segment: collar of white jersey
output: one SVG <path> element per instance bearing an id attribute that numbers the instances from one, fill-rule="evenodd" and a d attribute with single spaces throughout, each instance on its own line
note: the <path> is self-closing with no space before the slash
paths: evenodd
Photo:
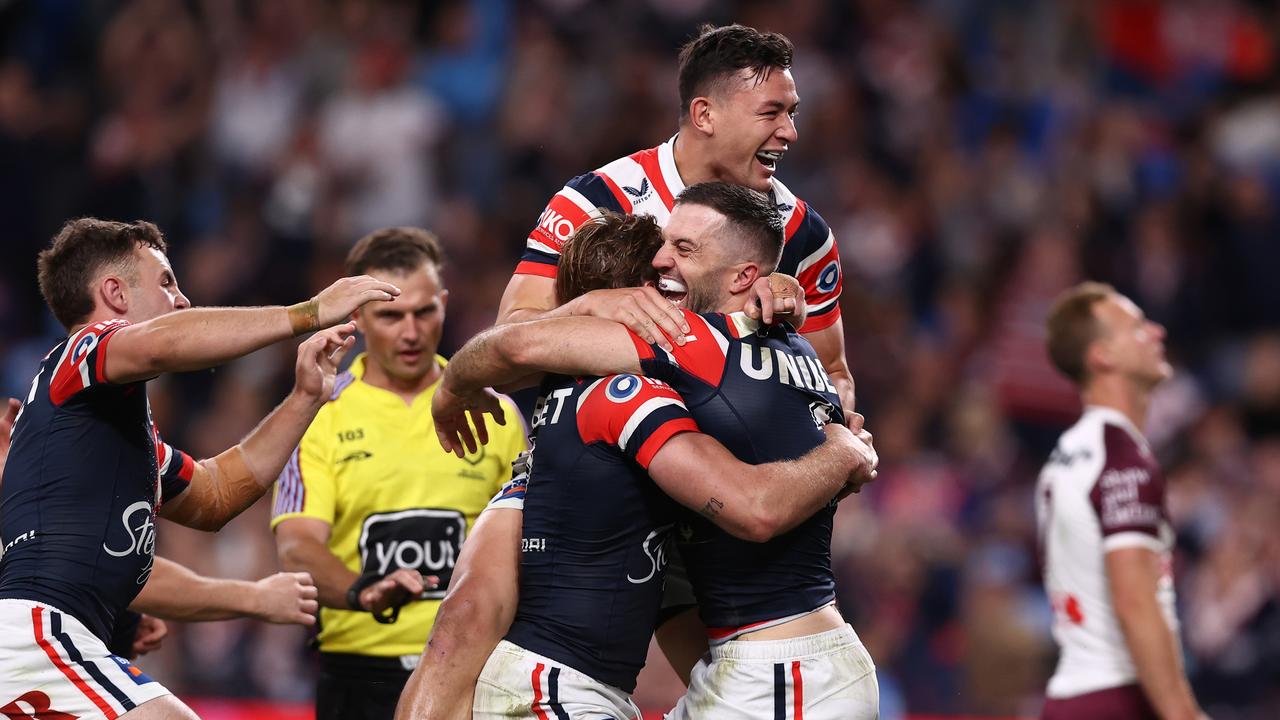
<path id="1" fill-rule="evenodd" d="M 1130 434 L 1141 447 L 1149 451 L 1148 441 L 1140 429 L 1134 425 L 1130 419 L 1122 412 L 1112 407 L 1099 405 L 1086 405 L 1084 409 L 1085 414 L 1103 421 L 1120 426 Z"/>
<path id="2" fill-rule="evenodd" d="M 673 198 L 678 198 L 686 187 L 676 165 L 674 154 L 674 146 L 679 134 L 677 133 L 671 137 L 657 148 L 659 167 L 663 179 Z M 776 192 L 775 187 L 777 180 L 771 177 L 770 182 L 771 189 L 768 195 L 776 201 Z"/>
<path id="3" fill-rule="evenodd" d="M 686 187 L 677 168 L 674 155 L 674 148 L 678 133 L 658 147 L 658 155 L 659 167 L 663 179 L 672 197 L 678 197 Z"/>

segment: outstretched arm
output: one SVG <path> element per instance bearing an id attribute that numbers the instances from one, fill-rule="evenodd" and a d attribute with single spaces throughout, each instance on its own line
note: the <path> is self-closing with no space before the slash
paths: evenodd
<path id="1" fill-rule="evenodd" d="M 317 607 L 315 587 L 306 573 L 278 573 L 254 582 L 204 577 L 173 561 L 157 556 L 151 575 L 143 589 L 130 605 L 130 609 L 166 620 L 193 622 L 247 617 L 274 623 L 314 625 Z"/>
<path id="2" fill-rule="evenodd" d="M 396 720 L 469 720 L 476 682 L 490 654 L 511 626 L 518 598 L 519 549 L 522 526 L 522 511 L 508 508 L 490 508 L 482 513 L 463 545 L 447 594 L 438 611 L 432 631 L 419 663 L 403 690 L 395 715 Z"/>
<path id="3" fill-rule="evenodd" d="M 310 300 L 290 307 L 224 308 L 196 308 L 169 313 L 155 319 L 122 328 L 109 337 L 110 351 L 105 358 L 105 376 L 110 382 L 122 384 L 147 379 L 164 372 L 178 372 L 200 369 L 220 364 L 281 340 L 332 326 L 348 318 L 354 310 L 371 301 L 389 301 L 400 293 L 396 287 L 368 276 L 359 276 L 340 279 Z"/>
<path id="4" fill-rule="evenodd" d="M 655 455 L 648 468 L 651 477 L 672 498 L 703 515 L 734 536 L 754 542 L 763 542 L 791 529 L 820 510 L 848 485 L 859 486 L 872 478 L 878 459 L 870 443 L 870 433 L 861 438 L 843 426 L 826 425 L 827 440 L 799 459 L 752 465 L 740 461 L 711 436 L 700 433 L 683 433 L 669 440 Z"/>
<path id="5" fill-rule="evenodd" d="M 197 463 L 188 489 L 162 505 L 160 511 L 162 517 L 196 529 L 216 531 L 258 499 L 274 482 L 307 428 L 333 389 L 338 365 L 354 343 L 354 324 L 347 323 L 318 333 L 299 346 L 294 390 L 242 442 L 215 457 Z"/>

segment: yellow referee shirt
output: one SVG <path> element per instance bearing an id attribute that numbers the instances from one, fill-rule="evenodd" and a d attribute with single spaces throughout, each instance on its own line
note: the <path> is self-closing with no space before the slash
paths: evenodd
<path id="1" fill-rule="evenodd" d="M 511 476 L 511 463 L 527 446 L 517 409 L 504 399 L 508 420 L 505 426 L 490 425 L 490 444 L 462 459 L 444 451 L 436 438 L 430 407 L 438 383 L 421 392 L 409 406 L 397 394 L 362 382 L 366 358 L 361 354 L 339 378 L 329 402 L 320 410 L 276 484 L 271 527 L 290 517 L 314 518 L 332 525 L 329 549 L 355 573 L 385 575 L 402 566 L 440 577 L 441 587 L 426 594 L 427 599 L 405 605 L 396 624 L 379 624 L 366 612 L 320 608 L 320 651 L 385 657 L 418 655 L 423 649 L 467 531 L 489 500 Z"/>

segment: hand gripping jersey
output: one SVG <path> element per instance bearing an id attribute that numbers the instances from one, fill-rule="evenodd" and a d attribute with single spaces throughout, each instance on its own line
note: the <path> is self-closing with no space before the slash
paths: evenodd
<path id="1" fill-rule="evenodd" d="M 657 451 L 677 433 L 698 430 L 679 396 L 663 382 L 631 375 L 573 380 L 554 376 L 545 383 L 534 416 L 535 447 L 527 480 L 536 489 L 523 498 L 523 529 L 518 608 L 506 640 L 629 693 L 634 690 L 638 672 L 643 666 L 661 602 L 668 541 L 674 527 L 677 506 L 644 472 Z M 498 498 L 509 505 L 512 496 L 524 494 L 524 483 L 518 479 Z"/>
<path id="2" fill-rule="evenodd" d="M 651 216 L 664 227 L 675 201 L 685 186 L 675 166 L 674 137 L 661 145 L 621 158 L 594 171 L 571 179 L 551 200 L 528 237 L 525 251 L 514 273 L 555 277 L 562 245 L 588 219 L 601 216 L 600 209 Z M 807 333 L 825 329 L 840 320 L 839 298 L 842 285 L 841 263 L 834 237 L 828 225 L 811 207 L 795 196 L 776 178 L 772 178 L 770 193 L 785 223 L 785 243 L 778 271 L 797 277 L 804 289 L 809 313 L 802 331 Z"/>
<path id="3" fill-rule="evenodd" d="M 74 616 L 105 643 L 110 639 L 114 617 L 132 601 L 148 579 L 154 558 L 156 512 L 163 501 L 184 492 L 195 468 L 192 458 L 162 442 L 150 417 L 145 381 L 115 386 L 104 377 L 105 360 L 112 337 L 127 322 L 119 320 L 89 325 L 58 345 L 43 359 L 15 425 L 0 498 L 0 534 L 5 548 L 0 563 L 0 597 L 43 602 Z"/>
<path id="4" fill-rule="evenodd" d="M 1164 505 L 1165 481 L 1143 437 L 1120 411 L 1091 405 L 1074 426 L 1064 433 L 1040 475 L 1037 493 L 1037 514 L 1044 557 L 1044 580 L 1055 613 L 1053 633 L 1062 650 L 1058 665 L 1046 691 L 1050 698 L 1064 698 L 1136 682 L 1137 675 L 1110 599 L 1103 554 L 1116 548 L 1147 547 L 1163 557 L 1165 571 L 1156 592 L 1165 619 L 1176 634 L 1178 628 L 1170 561 L 1173 536 Z"/>
<path id="5" fill-rule="evenodd" d="M 809 343 L 787 327 L 763 327 L 739 313 L 700 315 L 684 310 L 689 325 L 688 342 L 669 353 L 632 335 L 646 375 L 667 381 L 681 394 L 700 429 L 720 441 L 740 460 L 753 464 L 798 458 L 824 441 L 823 425 L 843 420 L 836 390 Z M 835 502 L 790 531 L 763 544 L 736 539 L 706 519 L 690 513 L 680 528 L 680 551 L 694 587 L 703 620 L 713 642 L 733 638 L 742 632 L 774 625 L 818 609 L 834 600 L 834 578 L 831 566 L 830 548 Z"/>

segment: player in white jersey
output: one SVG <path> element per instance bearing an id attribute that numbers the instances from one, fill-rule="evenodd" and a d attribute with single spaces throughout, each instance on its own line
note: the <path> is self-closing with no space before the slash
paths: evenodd
<path id="1" fill-rule="evenodd" d="M 1164 354 L 1164 327 L 1147 319 L 1131 301 L 1103 283 L 1085 283 L 1069 290 L 1056 301 L 1048 320 L 1048 351 L 1055 365 L 1080 387 L 1085 409 L 1081 418 L 1062 436 L 1040 475 L 1037 491 L 1037 513 L 1044 559 L 1044 580 L 1054 611 L 1053 633 L 1062 653 L 1047 690 L 1042 720 L 1154 718 L 1192 720 L 1204 717 L 1192 694 L 1182 665 L 1171 566 L 1173 534 L 1165 508 L 1165 480 L 1141 431 L 1153 389 L 1173 374 Z"/>

